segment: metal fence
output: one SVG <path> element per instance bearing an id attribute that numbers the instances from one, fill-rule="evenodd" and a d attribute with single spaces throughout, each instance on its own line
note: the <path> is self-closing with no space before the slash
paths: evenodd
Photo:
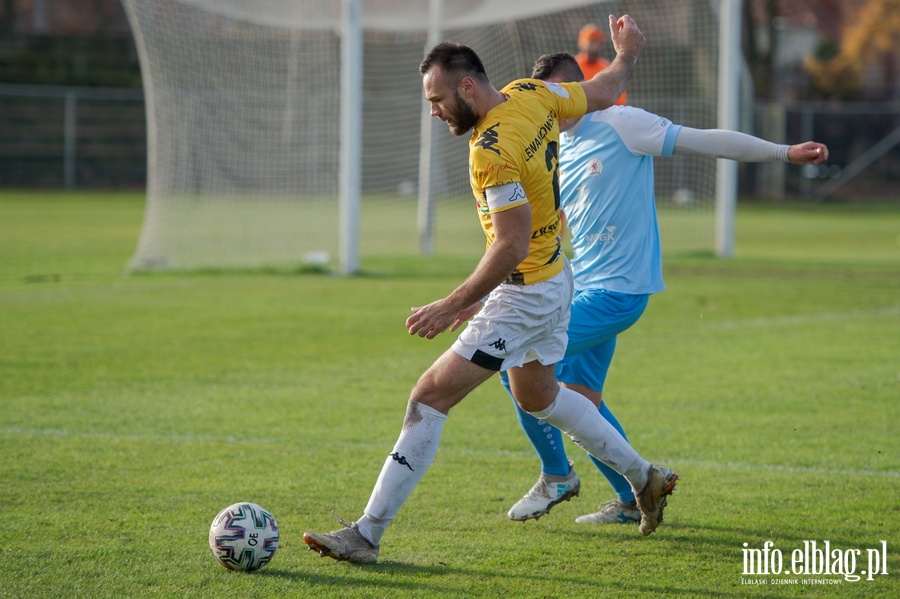
<path id="1" fill-rule="evenodd" d="M 0 186 L 9 187 L 89 188 L 106 187 L 141 187 L 146 181 L 146 131 L 143 92 L 139 90 L 57 86 L 43 86 L 0 84 Z"/>
<path id="2" fill-rule="evenodd" d="M 791 176 L 784 176 L 784 164 L 742 165 L 743 170 L 756 174 L 745 177 L 743 193 L 777 198 L 787 195 L 817 202 L 829 199 L 863 200 L 869 197 L 900 199 L 896 189 L 900 182 L 900 101 L 888 102 L 800 102 L 788 104 L 757 102 L 754 112 L 753 134 L 780 143 L 795 143 L 811 140 L 827 144 L 830 156 L 827 164 L 816 166 L 790 167 Z"/>
<path id="3" fill-rule="evenodd" d="M 147 164 L 144 100 L 142 90 L 0 84 L 0 187 L 91 188 L 140 188 L 146 184 Z M 789 168 L 785 164 L 741 165 L 740 192 L 743 196 L 797 197 L 816 202 L 831 198 L 900 197 L 896 190 L 900 182 L 900 102 L 757 104 L 753 110 L 753 134 L 774 141 L 793 143 L 812 139 L 828 144 L 831 154 L 827 167 Z"/>

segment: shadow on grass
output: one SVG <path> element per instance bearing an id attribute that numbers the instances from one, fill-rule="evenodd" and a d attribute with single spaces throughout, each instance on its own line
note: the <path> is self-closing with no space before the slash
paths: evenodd
<path id="1" fill-rule="evenodd" d="M 739 573 L 735 578 L 735 590 L 706 589 L 687 585 L 690 579 L 667 578 L 659 584 L 637 584 L 604 580 L 602 574 L 587 576 L 565 575 L 565 567 L 561 564 L 558 575 L 548 575 L 543 572 L 524 576 L 519 572 L 506 573 L 493 568 L 489 574 L 482 570 L 454 566 L 441 562 L 431 565 L 411 564 L 386 560 L 375 564 L 360 565 L 344 562 L 332 564 L 337 570 L 335 574 L 305 573 L 274 569 L 267 569 L 253 574 L 302 582 L 314 590 L 318 587 L 327 587 L 329 591 L 337 591 L 346 596 L 353 596 L 353 589 L 362 592 L 386 592 L 388 596 L 399 596 L 404 593 L 433 597 L 491 596 L 495 593 L 514 593 L 517 588 L 530 594 L 535 590 L 531 583 L 542 586 L 538 596 L 555 596 L 560 588 L 584 587 L 584 596 L 595 596 L 601 586 L 604 596 L 656 596 L 671 595 L 695 597 L 745 597 L 747 593 L 741 592 Z M 453 583 L 455 579 L 465 580 L 465 583 Z M 367 577 L 362 579 L 357 575 L 364 573 Z M 753 594 L 759 598 L 767 595 Z"/>
<path id="2" fill-rule="evenodd" d="M 352 277 L 371 279 L 404 279 L 413 278 L 455 276 L 461 278 L 468 276 L 477 265 L 479 257 L 437 256 L 400 256 L 381 256 L 364 258 L 355 272 L 349 275 L 342 274 L 338 265 L 325 264 L 321 265 L 303 264 L 291 266 L 216 268 L 167 268 L 161 267 L 139 268 L 123 271 L 123 277 L 208 277 L 231 276 L 329 277 L 342 278 Z M 40 282 L 56 277 L 57 282 L 60 275 L 46 275 L 40 277 Z"/>

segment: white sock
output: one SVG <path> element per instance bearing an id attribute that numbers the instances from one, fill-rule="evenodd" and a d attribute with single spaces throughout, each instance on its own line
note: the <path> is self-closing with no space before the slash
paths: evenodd
<path id="1" fill-rule="evenodd" d="M 560 391 L 553 403 L 541 412 L 528 412 L 535 417 L 544 420 L 560 429 L 585 451 L 624 476 L 636 491 L 640 491 L 646 483 L 650 464 L 645 460 L 630 446 L 626 440 L 606 419 L 602 417 L 594 404 L 581 394 L 561 386 Z"/>
<path id="2" fill-rule="evenodd" d="M 437 451 L 446 415 L 426 405 L 411 400 L 404 420 L 403 428 L 391 454 L 387 457 L 364 512 L 364 516 L 357 521 L 359 532 L 373 544 L 378 545 L 385 530 L 409 496 L 414 488 L 432 463 Z"/>

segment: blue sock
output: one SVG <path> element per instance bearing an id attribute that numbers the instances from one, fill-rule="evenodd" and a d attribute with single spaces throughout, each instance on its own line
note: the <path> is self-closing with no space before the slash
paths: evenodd
<path id="1" fill-rule="evenodd" d="M 513 397 L 508 378 L 504 372 L 500 377 L 502 385 L 513 401 L 521 427 L 532 444 L 542 464 L 541 471 L 547 474 L 561 476 L 567 476 L 570 471 L 568 460 L 563 444 L 563 437 L 561 431 L 555 427 L 529 414 L 519 406 Z"/>
<path id="2" fill-rule="evenodd" d="M 624 503 L 633 503 L 635 499 L 634 493 L 630 484 L 622 475 L 593 457 L 589 455 L 591 460 L 605 477 L 613 488 L 617 495 L 617 499 Z M 620 424 L 608 408 L 605 402 L 601 402 L 600 414 L 627 440 L 625 433 Z"/>

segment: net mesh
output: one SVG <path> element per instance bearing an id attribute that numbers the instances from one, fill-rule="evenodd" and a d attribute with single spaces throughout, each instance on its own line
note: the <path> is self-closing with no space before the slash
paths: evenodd
<path id="1" fill-rule="evenodd" d="M 322 0 L 123 0 L 141 56 L 148 120 L 148 179 L 146 216 L 130 269 L 167 269 L 293 267 L 307 262 L 334 263 L 339 249 L 338 220 L 340 69 L 339 2 Z M 577 32 L 588 21 L 605 25 L 607 14 L 632 14 L 649 41 L 629 88 L 629 102 L 690 127 L 715 127 L 718 47 L 716 1 L 557 2 L 485 0 L 444 0 L 443 39 L 469 44 L 479 53 L 496 88 L 530 73 L 533 61 L 543 53 L 565 50 L 576 52 Z M 417 222 L 419 151 L 423 103 L 418 65 L 427 48 L 427 4 L 367 0 L 364 4 L 364 82 L 358 96 L 363 108 L 361 201 L 359 250 L 361 258 L 419 253 Z M 665 250 L 711 249 L 714 235 L 715 160 L 701 157 L 680 156 L 656 160 L 657 196 Z M 435 200 L 434 253 L 479 255 L 485 247 L 468 186 L 466 139 L 454 137 L 440 126 L 434 133 L 429 187 Z"/>

